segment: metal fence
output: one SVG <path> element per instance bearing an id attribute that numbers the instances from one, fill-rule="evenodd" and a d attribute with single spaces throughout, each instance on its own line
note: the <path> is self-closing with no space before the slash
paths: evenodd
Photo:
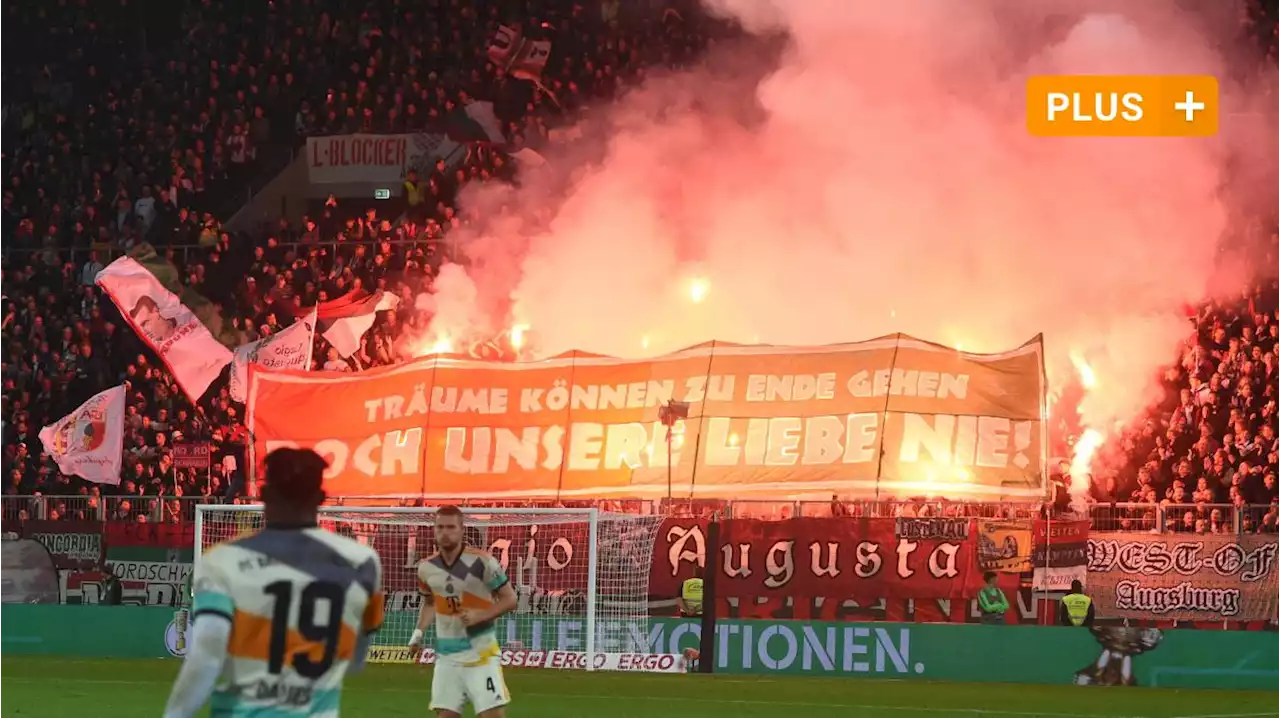
<path id="1" fill-rule="evenodd" d="M 1096 532 L 1119 531 L 1133 531 L 1159 533 L 1217 534 L 1240 534 L 1276 531 L 1277 509 L 1275 505 L 1189 504 L 1154 504 L 1116 503 L 1090 506 L 1091 529 Z"/>
<path id="2" fill-rule="evenodd" d="M 724 517 L 778 520 L 801 517 L 936 518 L 1031 519 L 1048 515 L 1046 505 L 1035 503 L 914 501 L 859 501 L 837 502 L 733 500 L 650 500 L 628 499 L 588 501 L 488 501 L 354 496 L 330 499 L 330 506 L 437 506 L 452 503 L 469 508 L 599 508 L 605 511 L 643 515 L 710 516 L 717 513 Z M 1155 533 L 1221 534 L 1275 533 L 1277 522 L 1277 505 L 1181 504 L 1150 504 L 1118 503 L 1091 505 L 1089 515 L 1094 532 L 1123 531 L 1145 531 Z M 226 500 L 207 496 L 75 496 L 5 496 L 0 499 L 0 515 L 6 523 L 29 519 L 83 521 L 183 522 L 194 518 L 196 504 L 251 503 L 251 499 Z"/>
<path id="3" fill-rule="evenodd" d="M 254 499 L 238 498 L 230 500 L 214 496 L 48 496 L 0 496 L 0 514 L 5 522 L 32 519 L 101 522 L 105 521 L 162 522 L 178 522 L 194 519 L 196 505 L 254 503 Z M 349 496 L 329 499 L 325 505 L 362 507 L 377 506 L 409 507 L 454 504 L 465 507 L 488 508 L 582 508 L 595 507 L 612 512 L 650 515 L 682 512 L 682 507 L 646 500 L 563 501 L 496 501 L 484 502 L 461 500 Z"/>
<path id="4" fill-rule="evenodd" d="M 219 497 L 191 496 L 76 496 L 4 496 L 0 503 L 0 516 L 6 524 L 30 519 L 97 522 L 112 521 L 129 521 L 143 523 L 177 523 L 194 519 L 196 505 L 223 502 Z"/>
<path id="5" fill-rule="evenodd" d="M 90 253 L 96 253 L 96 260 L 105 265 L 125 254 L 127 250 L 115 243 L 97 243 L 87 246 L 53 248 L 14 246 L 10 243 L 0 252 L 7 261 L 22 264 L 33 262 L 42 262 L 51 266 L 59 266 L 70 262 L 78 271 L 90 258 Z M 382 241 L 352 240 L 310 242 L 282 242 L 277 245 L 287 252 L 292 251 L 303 257 L 314 249 L 325 249 L 331 257 L 337 250 L 365 246 L 370 253 L 377 249 Z M 453 259 L 459 256 L 461 244 L 457 239 L 439 238 L 405 239 L 387 239 L 396 249 L 419 247 L 437 253 L 444 258 Z M 211 248 L 197 244 L 158 246 L 157 250 L 163 254 L 172 250 L 174 263 L 183 267 L 205 262 Z"/>
<path id="6" fill-rule="evenodd" d="M 778 520 L 796 517 L 816 518 L 836 517 L 894 518 L 901 517 L 924 518 L 984 518 L 1001 519 L 1032 518 L 1041 515 L 1043 504 L 1031 502 L 970 502 L 866 500 L 842 501 L 786 501 L 735 500 L 726 502 L 726 515 L 730 517 Z"/>

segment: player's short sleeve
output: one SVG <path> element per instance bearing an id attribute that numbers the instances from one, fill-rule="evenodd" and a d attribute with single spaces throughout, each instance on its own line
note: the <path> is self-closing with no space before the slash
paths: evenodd
<path id="1" fill-rule="evenodd" d="M 371 553 L 371 561 L 373 565 L 375 577 L 370 595 L 362 619 L 362 628 L 367 634 L 376 631 L 382 626 L 384 619 L 385 599 L 382 587 L 383 576 L 380 560 L 376 553 Z"/>
<path id="2" fill-rule="evenodd" d="M 430 598 L 433 594 L 427 579 L 428 566 L 428 562 L 424 560 L 417 565 L 416 570 L 418 591 L 420 595 Z"/>
<path id="3" fill-rule="evenodd" d="M 494 556 L 486 553 L 483 558 L 484 570 L 484 581 L 486 585 L 491 592 L 496 592 L 509 583 L 509 579 L 499 561 Z"/>
<path id="4" fill-rule="evenodd" d="M 227 558 L 225 551 L 213 550 L 203 556 L 194 566 L 192 585 L 192 616 L 193 620 L 203 614 L 220 615 L 231 621 L 234 617 L 235 605 L 228 567 L 224 565 Z"/>

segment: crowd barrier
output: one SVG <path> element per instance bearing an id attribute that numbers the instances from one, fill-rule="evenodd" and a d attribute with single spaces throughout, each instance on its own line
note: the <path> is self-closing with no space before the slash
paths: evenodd
<path id="1" fill-rule="evenodd" d="M 873 624 L 753 620 L 720 620 L 717 626 L 715 669 L 718 673 L 757 675 L 795 674 L 969 682 L 1126 685 L 1154 687 L 1274 690 L 1280 676 L 1274 632 L 1216 632 L 1108 627 L 1092 630 L 1081 628 L 879 623 Z M 4 604 L 2 646 L 5 655 L 48 655 L 72 658 L 176 658 L 184 652 L 168 608 Z M 632 636 L 634 643 L 604 646 L 600 649 L 683 655 L 700 645 L 701 623 L 687 619 L 653 619 L 611 634 Z M 498 626 L 499 637 L 520 637 L 523 649 L 581 651 L 583 623 L 577 618 L 523 617 L 504 619 Z M 380 646 L 371 649 L 371 660 L 402 651 Z"/>
<path id="2" fill-rule="evenodd" d="M 43 261 L 47 264 L 58 266 L 69 261 L 78 271 L 93 256 L 104 265 L 126 254 L 126 250 L 114 243 L 103 242 L 71 247 L 4 246 L 2 254 L 7 260 L 18 262 Z M 325 241 L 311 242 L 281 242 L 277 245 L 285 252 L 306 253 L 314 249 L 325 249 L 331 256 L 339 247 L 350 248 L 359 245 L 365 246 L 369 252 L 376 252 L 382 242 L 359 240 Z M 440 237 L 416 239 L 388 239 L 393 247 L 429 247 L 444 257 L 457 257 L 461 243 L 457 238 Z M 205 261 L 211 247 L 198 244 L 157 246 L 161 254 L 173 251 L 173 261 L 182 266 Z"/>

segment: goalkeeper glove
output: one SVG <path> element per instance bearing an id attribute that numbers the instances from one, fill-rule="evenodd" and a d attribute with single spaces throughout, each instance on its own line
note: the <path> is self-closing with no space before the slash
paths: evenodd
<path id="1" fill-rule="evenodd" d="M 415 629 L 411 635 L 409 643 L 410 646 L 421 646 L 424 638 L 424 633 L 422 629 Z"/>

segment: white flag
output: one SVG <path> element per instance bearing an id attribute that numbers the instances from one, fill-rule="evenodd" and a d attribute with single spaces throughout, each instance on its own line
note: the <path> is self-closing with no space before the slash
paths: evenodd
<path id="1" fill-rule="evenodd" d="M 362 339 L 372 326 L 377 312 L 395 309 L 398 305 L 399 297 L 384 291 L 379 291 L 371 296 L 358 291 L 354 291 L 346 295 L 318 306 L 318 321 L 324 327 L 321 332 L 322 336 L 345 358 L 352 356 L 359 348 Z"/>
<path id="2" fill-rule="evenodd" d="M 189 308 L 182 304 L 179 298 L 170 292 L 141 264 L 129 257 L 120 257 L 97 275 L 96 283 L 105 291 L 137 334 L 160 356 L 184 391 L 193 402 L 197 402 L 233 357 L 231 351 L 219 343 Z"/>
<path id="3" fill-rule="evenodd" d="M 502 129 L 502 122 L 497 118 L 493 103 L 486 101 L 476 101 L 467 105 L 464 109 L 465 114 L 473 120 L 484 132 L 489 141 L 495 144 L 505 144 L 506 139 Z"/>
<path id="4" fill-rule="evenodd" d="M 533 168 L 539 167 L 547 164 L 546 160 L 541 154 L 530 148 L 526 147 L 512 153 L 511 156 L 522 166 Z"/>
<path id="5" fill-rule="evenodd" d="M 231 397 L 238 402 L 246 402 L 249 364 L 256 364 L 269 369 L 309 369 L 317 312 L 314 308 L 306 316 L 274 335 L 244 345 L 235 349 L 229 385 Z"/>
<path id="6" fill-rule="evenodd" d="M 70 414 L 51 425 L 42 428 L 39 434 L 44 450 L 56 463 L 62 474 L 80 476 L 89 481 L 114 485 L 120 484 L 123 447 L 123 425 L 126 390 L 122 385 L 104 391 L 92 397 Z"/>

